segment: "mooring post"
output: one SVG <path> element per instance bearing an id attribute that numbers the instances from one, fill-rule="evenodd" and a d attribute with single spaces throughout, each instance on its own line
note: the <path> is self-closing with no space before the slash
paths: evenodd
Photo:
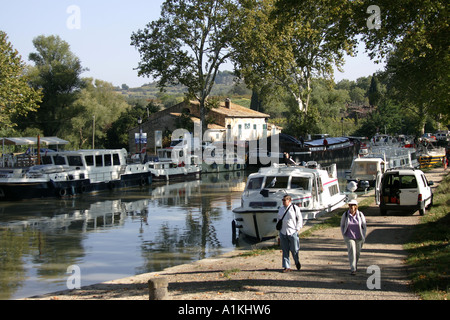
<path id="1" fill-rule="evenodd" d="M 163 300 L 167 299 L 168 289 L 168 280 L 165 278 L 153 278 L 148 281 L 149 293 L 149 300 Z"/>

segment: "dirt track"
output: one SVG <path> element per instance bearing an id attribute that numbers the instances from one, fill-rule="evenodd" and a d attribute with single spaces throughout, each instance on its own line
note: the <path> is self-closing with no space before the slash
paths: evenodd
<path id="1" fill-rule="evenodd" d="M 165 277 L 169 283 L 167 298 L 173 300 L 226 300 L 230 299 L 245 300 L 295 300 L 300 299 L 347 300 L 352 299 L 375 300 L 414 300 L 419 298 L 409 290 L 406 267 L 404 261 L 406 254 L 402 246 L 411 234 L 412 228 L 420 219 L 418 212 L 411 215 L 388 214 L 380 217 L 378 207 L 372 205 L 363 211 L 366 216 L 368 228 L 366 240 L 361 256 L 356 277 L 350 275 L 346 248 L 338 227 L 315 232 L 313 236 L 301 240 L 300 258 L 302 265 L 302 270 L 288 273 L 281 273 L 281 250 L 274 250 L 258 256 L 244 256 L 245 250 L 236 250 L 219 257 L 199 261 L 166 269 L 157 273 L 149 273 L 89 286 L 76 290 L 59 292 L 27 299 L 47 300 L 51 299 L 62 300 L 111 300 L 115 299 L 136 300 L 148 300 L 148 280 L 153 277 Z M 441 167 L 426 174 L 428 179 L 435 182 L 435 187 L 441 182 L 445 172 Z M 372 285 L 380 284 L 381 288 L 368 289 Z M 371 266 L 375 266 L 379 271 L 367 270 Z M 374 277 L 379 274 L 379 283 Z"/>

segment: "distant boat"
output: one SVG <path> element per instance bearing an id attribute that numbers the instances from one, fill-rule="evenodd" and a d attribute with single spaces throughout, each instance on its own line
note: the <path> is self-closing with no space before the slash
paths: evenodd
<path id="1" fill-rule="evenodd" d="M 151 173 L 153 181 L 170 181 L 175 180 L 198 179 L 200 178 L 202 169 L 201 165 L 197 156 L 188 154 L 185 148 L 179 148 L 170 147 L 157 150 L 157 156 L 152 159 L 145 164 Z"/>
<path id="2" fill-rule="evenodd" d="M 360 144 L 359 140 L 348 137 L 329 137 L 325 135 L 319 139 L 309 140 L 302 142 L 292 136 L 285 134 L 279 134 L 280 163 L 283 163 L 282 155 L 286 151 L 292 159 L 298 164 L 305 163 L 311 161 L 315 161 L 322 164 L 325 163 L 334 163 L 340 161 L 351 160 L 357 155 Z M 268 138 L 270 144 L 273 138 L 272 136 Z M 268 150 L 271 150 L 269 145 Z"/>
<path id="3" fill-rule="evenodd" d="M 376 182 L 386 170 L 394 168 L 417 168 L 419 165 L 416 158 L 416 150 L 413 148 L 402 148 L 394 146 L 380 146 L 376 145 L 366 149 L 361 149 L 361 151 L 357 158 L 353 159 L 350 170 L 346 171 L 346 178 L 348 182 L 353 181 L 357 183 L 357 189 L 362 190 L 375 186 Z"/>
<path id="4" fill-rule="evenodd" d="M 246 168 L 246 164 L 245 157 L 240 157 L 237 151 L 237 147 L 233 142 L 227 146 L 227 143 L 214 143 L 205 147 L 203 153 L 202 173 L 213 173 L 244 170 Z"/>
<path id="5" fill-rule="evenodd" d="M 282 198 L 286 195 L 291 195 L 293 203 L 299 206 L 305 223 L 309 219 L 314 219 L 323 214 L 334 210 L 345 204 L 346 195 L 340 192 L 337 174 L 336 164 L 322 168 L 316 162 L 310 162 L 306 167 L 300 166 L 290 166 L 274 164 L 270 167 L 260 168 L 258 172 L 249 175 L 245 189 L 242 195 L 241 206 L 233 209 L 235 216 L 233 223 L 233 230 L 236 228 L 245 235 L 261 240 L 266 238 L 275 237 L 278 233 L 275 227 L 279 208 L 282 204 Z"/>
<path id="6" fill-rule="evenodd" d="M 151 173 L 146 165 L 138 163 L 127 164 L 127 151 L 123 149 L 105 149 L 103 150 L 85 150 L 52 152 L 42 156 L 42 164 L 24 168 L 1 168 L 0 173 L 0 201 L 18 200 L 34 198 L 65 197 L 120 188 L 146 185 L 152 182 Z"/>

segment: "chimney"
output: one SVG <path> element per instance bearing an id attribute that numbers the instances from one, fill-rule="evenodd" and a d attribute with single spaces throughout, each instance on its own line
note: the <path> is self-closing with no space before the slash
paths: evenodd
<path id="1" fill-rule="evenodd" d="M 231 108 L 231 100 L 228 98 L 226 98 L 225 101 L 225 107 L 229 109 Z"/>

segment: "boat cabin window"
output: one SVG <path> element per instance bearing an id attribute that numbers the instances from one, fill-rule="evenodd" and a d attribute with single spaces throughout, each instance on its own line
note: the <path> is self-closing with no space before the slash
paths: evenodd
<path id="1" fill-rule="evenodd" d="M 119 154 L 115 153 L 113 155 L 113 165 L 120 165 L 120 161 Z"/>
<path id="2" fill-rule="evenodd" d="M 111 166 L 112 164 L 111 154 L 104 154 L 104 166 Z"/>
<path id="3" fill-rule="evenodd" d="M 69 164 L 69 166 L 83 166 L 81 156 L 69 156 L 67 157 Z"/>
<path id="4" fill-rule="evenodd" d="M 96 155 L 95 157 L 95 161 L 96 167 L 102 167 L 103 165 L 103 159 L 102 155 Z"/>
<path id="5" fill-rule="evenodd" d="M 289 186 L 288 185 L 289 176 L 268 176 L 266 179 L 265 189 L 266 188 L 278 188 L 285 189 Z"/>
<path id="6" fill-rule="evenodd" d="M 85 157 L 85 161 L 87 166 L 94 166 L 94 159 L 93 155 L 88 155 L 86 156 Z"/>
<path id="7" fill-rule="evenodd" d="M 65 157 L 57 155 L 53 157 L 54 164 L 57 165 L 66 165 L 66 162 Z"/>
<path id="8" fill-rule="evenodd" d="M 260 190 L 262 188 L 263 178 L 264 177 L 258 177 L 256 178 L 251 178 L 248 183 L 247 186 L 247 190 Z"/>
<path id="9" fill-rule="evenodd" d="M 376 175 L 377 173 L 377 164 L 375 163 L 371 163 L 359 162 L 355 164 L 354 173 L 355 174 L 365 174 Z"/>
<path id="10" fill-rule="evenodd" d="M 42 164 L 46 165 L 51 164 L 52 164 L 52 160 L 51 156 L 42 156 L 41 160 Z"/>
<path id="11" fill-rule="evenodd" d="M 297 177 L 293 176 L 291 182 L 291 189 L 309 190 L 309 181 L 310 179 L 306 177 Z"/>

